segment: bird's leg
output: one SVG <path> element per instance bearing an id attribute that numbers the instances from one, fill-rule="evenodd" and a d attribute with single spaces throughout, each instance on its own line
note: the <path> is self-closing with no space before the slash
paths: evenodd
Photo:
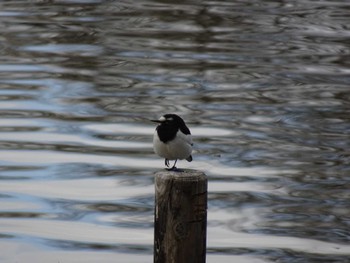
<path id="1" fill-rule="evenodd" d="M 176 165 L 177 161 L 177 159 L 176 159 L 173 166 L 169 169 L 167 170 L 172 171 L 177 171 L 177 169 L 175 165 Z"/>
<path id="2" fill-rule="evenodd" d="M 175 166 L 177 162 L 177 159 L 176 159 L 172 168 L 172 169 L 176 169 L 176 166 Z"/>
<path id="3" fill-rule="evenodd" d="M 165 159 L 165 164 L 168 168 L 169 166 L 169 160 L 167 159 Z"/>

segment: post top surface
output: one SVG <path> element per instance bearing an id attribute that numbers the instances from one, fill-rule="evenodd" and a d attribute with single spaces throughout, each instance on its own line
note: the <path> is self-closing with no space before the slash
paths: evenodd
<path id="1" fill-rule="evenodd" d="M 183 169 L 180 171 L 172 171 L 164 170 L 156 172 L 155 176 L 160 179 L 166 180 L 168 179 L 177 180 L 205 180 L 208 178 L 207 177 L 204 172 L 196 170 L 190 169 Z"/>

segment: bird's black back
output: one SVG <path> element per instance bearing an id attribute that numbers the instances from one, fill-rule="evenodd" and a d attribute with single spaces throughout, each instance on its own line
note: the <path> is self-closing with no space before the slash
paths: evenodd
<path id="1" fill-rule="evenodd" d="M 191 134 L 190 131 L 186 125 L 182 118 L 175 114 L 167 114 L 163 116 L 166 120 L 156 127 L 159 138 L 163 143 L 166 143 L 174 139 L 176 135 L 179 130 L 183 133 L 187 135 Z M 172 120 L 168 119 L 172 118 Z"/>

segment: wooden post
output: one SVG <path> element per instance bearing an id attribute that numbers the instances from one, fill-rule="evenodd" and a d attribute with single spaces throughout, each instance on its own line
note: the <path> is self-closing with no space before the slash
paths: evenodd
<path id="1" fill-rule="evenodd" d="M 206 239 L 207 217 L 207 178 L 204 173 L 196 170 L 170 171 L 165 171 L 156 172 L 155 183 L 155 210 L 154 243 L 154 263 L 205 263 L 206 257 Z"/>

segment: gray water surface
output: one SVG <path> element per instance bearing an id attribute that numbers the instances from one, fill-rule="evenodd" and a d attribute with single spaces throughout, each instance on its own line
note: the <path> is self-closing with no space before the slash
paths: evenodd
<path id="1" fill-rule="evenodd" d="M 152 148 L 153 124 L 149 120 L 171 112 L 182 115 L 192 131 L 195 147 L 194 162 L 180 161 L 177 166 L 205 171 L 209 180 L 208 235 L 207 262 L 231 263 L 294 262 L 348 262 L 350 255 L 350 153 L 350 18 L 350 1 L 182 1 L 106 1 L 100 0 L 24 1 L 0 1 L 0 261 L 7 263 L 128 262 L 126 263 L 153 262 L 154 173 L 164 168 L 164 161 L 154 154 Z"/>

